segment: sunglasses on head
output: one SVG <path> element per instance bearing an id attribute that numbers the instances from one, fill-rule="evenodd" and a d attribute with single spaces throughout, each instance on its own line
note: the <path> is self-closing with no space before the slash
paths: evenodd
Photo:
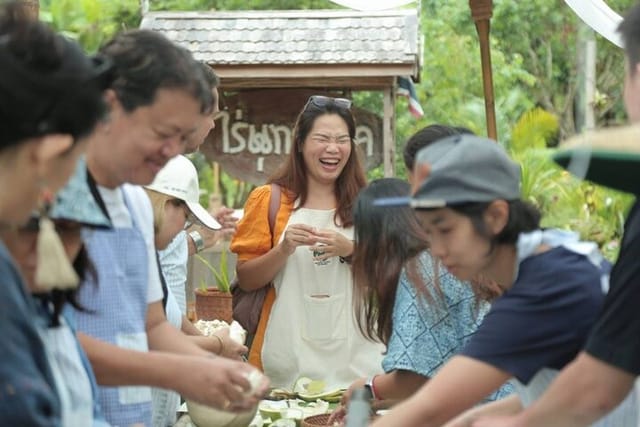
<path id="1" fill-rule="evenodd" d="M 327 106 L 332 104 L 339 108 L 350 109 L 352 104 L 351 100 L 344 98 L 335 98 L 326 96 L 318 95 L 312 95 L 308 100 L 305 106 L 304 110 L 306 110 L 311 104 L 319 108 L 323 108 Z"/>

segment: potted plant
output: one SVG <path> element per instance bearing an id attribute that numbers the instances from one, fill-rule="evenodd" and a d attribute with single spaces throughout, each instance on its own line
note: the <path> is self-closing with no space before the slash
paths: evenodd
<path id="1" fill-rule="evenodd" d="M 198 319 L 207 320 L 222 320 L 230 324 L 233 319 L 232 296 L 230 290 L 231 280 L 228 269 L 227 260 L 227 249 L 222 249 L 220 256 L 220 264 L 218 269 L 212 266 L 210 262 L 199 254 L 194 256 L 201 261 L 213 275 L 216 281 L 216 286 L 207 286 L 204 278 L 200 283 L 200 287 L 195 290 L 195 305 L 196 315 Z"/>

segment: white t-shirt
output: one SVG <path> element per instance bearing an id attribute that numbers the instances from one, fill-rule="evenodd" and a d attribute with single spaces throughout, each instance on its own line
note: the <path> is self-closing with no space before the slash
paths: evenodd
<path id="1" fill-rule="evenodd" d="M 159 275 L 155 252 L 153 220 L 153 210 L 149 199 L 142 187 L 128 184 L 113 189 L 97 186 L 99 192 L 103 200 L 114 228 L 129 228 L 133 227 L 132 214 L 145 241 L 148 261 L 148 285 L 147 304 L 155 302 L 163 299 L 163 293 Z M 128 206 L 124 200 L 125 192 L 128 200 Z"/>
<path id="2" fill-rule="evenodd" d="M 188 256 L 188 237 L 185 231 L 180 231 L 174 238 L 166 248 L 158 252 L 162 271 L 168 288 L 171 292 L 182 314 L 187 315 L 187 310 L 186 285 L 188 271 L 187 270 Z"/>

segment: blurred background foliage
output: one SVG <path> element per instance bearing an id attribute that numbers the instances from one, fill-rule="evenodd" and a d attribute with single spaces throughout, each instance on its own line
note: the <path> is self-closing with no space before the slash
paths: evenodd
<path id="1" fill-rule="evenodd" d="M 578 104 L 581 76 L 580 47 L 586 37 L 596 39 L 596 99 L 593 106 L 596 127 L 624 123 L 626 119 L 621 95 L 624 71 L 623 52 L 607 41 L 587 30 L 562 0 L 537 0 L 533 2 L 495 0 L 491 27 L 491 42 L 496 112 L 499 140 L 523 166 L 523 196 L 541 207 L 545 216 L 544 225 L 575 229 L 585 237 L 599 242 L 609 257 L 615 256 L 630 197 L 576 180 L 549 161 L 551 151 L 558 142 L 582 129 Z M 415 131 L 429 124 L 440 123 L 465 126 L 480 134 L 485 134 L 485 123 L 479 49 L 476 30 L 466 0 L 421 0 L 421 30 L 424 37 L 424 55 L 421 78 L 416 87 L 425 115 L 419 121 L 409 115 L 405 98 L 398 98 L 396 108 L 396 169 L 398 177 L 406 176 L 401 154 L 404 143 Z M 119 30 L 138 27 L 141 19 L 139 0 L 41 0 L 41 18 L 69 36 L 78 39 L 88 52 L 93 52 Z M 150 10 L 246 10 L 339 8 L 329 0 L 149 0 Z M 240 208 L 252 187 L 228 176 L 197 155 L 193 157 L 200 173 L 204 204 L 209 202 L 209 192 L 218 191 L 221 204 Z M 374 92 L 353 93 L 355 104 L 382 113 L 382 95 Z M 606 0 L 614 10 L 623 14 L 636 0 Z M 382 177 L 382 167 L 369 172 L 369 179 Z"/>

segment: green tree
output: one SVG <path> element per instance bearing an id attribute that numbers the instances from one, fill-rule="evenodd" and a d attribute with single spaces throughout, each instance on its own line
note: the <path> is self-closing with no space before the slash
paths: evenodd
<path id="1" fill-rule="evenodd" d="M 575 133 L 574 110 L 578 79 L 577 52 L 577 34 L 582 23 L 569 7 L 560 0 L 537 0 L 530 2 L 496 1 L 492 23 L 492 32 L 493 42 L 503 53 L 507 59 L 521 62 L 529 73 L 535 77 L 534 84 L 528 89 L 530 97 L 535 104 L 558 116 L 562 137 Z M 597 35 L 597 79 L 596 84 L 598 98 L 595 106 L 598 124 L 623 121 L 624 115 L 620 94 L 623 75 L 623 58 L 621 50 L 601 37 Z M 621 12 L 627 10 L 636 0 L 609 0 L 608 5 Z"/>
<path id="2" fill-rule="evenodd" d="M 77 39 L 87 52 L 94 52 L 106 41 L 119 31 L 123 29 L 138 27 L 141 19 L 138 0 L 121 0 L 117 1 L 107 0 L 41 0 L 41 19 L 50 23 L 55 29 L 72 38 Z"/>
<path id="3" fill-rule="evenodd" d="M 424 38 L 424 58 L 421 80 L 417 87 L 419 98 L 426 114 L 421 120 L 416 121 L 405 113 L 398 111 L 398 141 L 402 144 L 412 133 L 426 125 L 436 122 L 465 126 L 480 134 L 486 133 L 481 66 L 478 37 L 467 2 L 449 2 L 441 0 L 423 0 L 421 23 Z M 535 104 L 530 93 L 536 82 L 534 76 L 528 72 L 521 57 L 505 55 L 498 43 L 493 38 L 491 44 L 496 112 L 499 138 L 503 140 L 508 140 L 513 123 L 526 111 L 530 110 Z"/>
<path id="4" fill-rule="evenodd" d="M 339 7 L 334 3 L 327 0 L 150 0 L 150 10 L 251 10 L 277 10 L 300 9 L 327 9 Z"/>

